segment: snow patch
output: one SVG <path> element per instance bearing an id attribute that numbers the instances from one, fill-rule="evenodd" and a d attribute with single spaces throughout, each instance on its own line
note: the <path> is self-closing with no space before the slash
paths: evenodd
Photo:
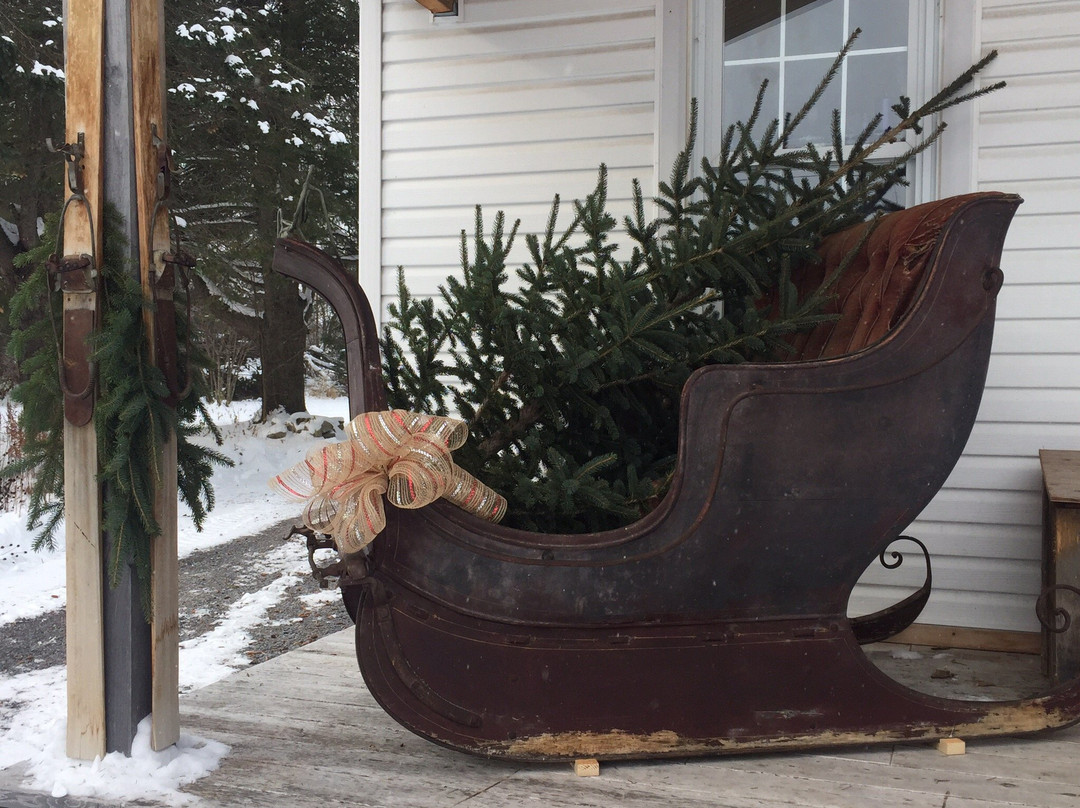
<path id="1" fill-rule="evenodd" d="M 923 658 L 923 654 L 917 651 L 906 649 L 896 649 L 890 652 L 890 656 L 894 659 L 903 660 L 917 660 Z"/>
<path id="2" fill-rule="evenodd" d="M 96 798 L 119 802 L 135 799 L 157 799 L 176 806 L 192 805 L 199 801 L 193 796 L 180 792 L 179 788 L 216 770 L 230 749 L 222 743 L 182 733 L 177 744 L 159 752 L 150 749 L 150 717 L 145 718 L 139 725 L 130 757 L 115 752 L 90 762 L 76 761 L 66 757 L 66 671 L 59 666 L 0 680 L 0 700 L 5 706 L 0 722 L 4 732 L 0 748 L 0 768 L 26 762 L 25 786 L 33 790 L 47 792 L 55 799 L 71 796 Z"/>
<path id="3" fill-rule="evenodd" d="M 35 61 L 31 73 L 39 76 L 48 75 L 63 79 L 65 75 L 63 70 Z"/>
<path id="4" fill-rule="evenodd" d="M 276 79 L 270 82 L 270 87 L 278 88 L 290 93 L 295 89 L 298 91 L 303 89 L 305 85 L 301 79 L 293 79 L 287 82 Z"/>
<path id="5" fill-rule="evenodd" d="M 15 224 L 0 217 L 0 230 L 11 244 L 16 244 L 19 240 L 18 228 Z"/>

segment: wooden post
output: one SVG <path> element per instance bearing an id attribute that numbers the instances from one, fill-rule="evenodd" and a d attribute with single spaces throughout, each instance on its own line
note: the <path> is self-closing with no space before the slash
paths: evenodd
<path id="1" fill-rule="evenodd" d="M 66 574 L 67 586 L 66 628 L 68 680 L 67 695 L 67 755 L 77 759 L 92 759 L 105 754 L 104 640 L 103 635 L 103 559 L 101 537 L 101 499 L 97 476 L 97 444 L 93 421 L 76 425 L 66 416 L 64 429 Z M 92 254 L 101 267 L 103 203 L 102 194 L 103 0 L 68 0 L 65 18 L 66 142 L 75 145 L 82 136 L 84 147 L 79 171 L 86 205 L 74 203 L 67 206 L 63 229 L 64 255 Z M 95 292 L 64 294 L 65 350 L 68 344 L 69 325 L 80 311 L 95 310 L 100 305 Z M 68 197 L 74 195 L 69 182 Z"/>
<path id="2" fill-rule="evenodd" d="M 65 362 L 65 513 L 67 560 L 68 755 L 89 760 L 114 750 L 129 753 L 138 722 L 153 708 L 152 747 L 160 750 L 179 738 L 176 516 L 176 438 L 162 449 L 162 481 L 156 494 L 156 517 L 163 531 L 153 548 L 153 627 L 146 627 L 130 568 L 117 590 L 106 590 L 97 445 L 93 422 L 90 417 L 96 393 L 84 396 L 94 380 L 84 364 Z M 150 270 L 161 268 L 161 254 L 168 251 L 168 225 L 159 188 L 159 143 L 164 137 L 164 28 L 162 0 L 68 0 L 65 17 L 67 143 L 79 145 L 69 159 L 75 202 L 65 208 L 63 243 L 64 256 L 92 255 L 101 269 L 104 197 L 108 195 L 126 222 L 128 242 L 138 261 L 143 289 L 151 296 Z M 99 302 L 94 284 L 64 282 L 64 351 L 84 352 L 90 311 L 100 324 Z M 152 314 L 147 316 L 150 353 L 155 351 Z"/>
<path id="3" fill-rule="evenodd" d="M 155 281 L 164 271 L 163 255 L 171 250 L 167 207 L 168 165 L 162 166 L 162 148 L 167 154 L 166 135 L 164 56 L 164 17 L 163 0 L 130 0 L 135 159 L 138 217 L 140 277 L 145 297 L 155 299 Z M 152 556 L 153 615 L 151 630 L 152 686 L 152 749 L 159 750 L 175 743 L 179 737 L 178 670 L 177 453 L 175 435 L 161 449 L 161 480 L 155 495 L 155 515 L 163 533 L 155 539 Z M 149 352 L 153 362 L 162 358 L 156 355 L 154 311 L 145 314 Z M 164 292 L 171 299 L 171 289 Z"/>

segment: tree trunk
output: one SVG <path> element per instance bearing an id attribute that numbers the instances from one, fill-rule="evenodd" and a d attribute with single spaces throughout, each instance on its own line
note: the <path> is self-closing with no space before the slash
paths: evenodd
<path id="1" fill-rule="evenodd" d="M 303 302 L 299 295 L 297 283 L 269 270 L 265 275 L 264 294 L 264 313 L 261 338 L 263 419 L 279 406 L 289 413 L 305 411 L 304 382 L 304 356 L 306 331 L 303 315 Z"/>

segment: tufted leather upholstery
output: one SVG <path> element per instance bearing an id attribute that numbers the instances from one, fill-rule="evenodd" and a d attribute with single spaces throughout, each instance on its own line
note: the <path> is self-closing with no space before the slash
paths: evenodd
<path id="1" fill-rule="evenodd" d="M 880 340 L 900 321 L 915 299 L 941 229 L 955 210 L 983 193 L 947 198 L 883 216 L 874 231 L 860 249 L 834 288 L 835 296 L 825 309 L 826 314 L 839 314 L 839 320 L 824 323 L 792 339 L 794 354 L 788 358 L 808 360 L 839 356 L 861 350 Z M 806 267 L 796 283 L 802 296 L 818 287 L 857 244 L 869 225 L 860 224 L 828 236 L 818 249 L 824 263 Z"/>

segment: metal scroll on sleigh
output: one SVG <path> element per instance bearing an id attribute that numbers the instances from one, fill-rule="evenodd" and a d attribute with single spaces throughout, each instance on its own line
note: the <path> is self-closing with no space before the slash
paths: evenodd
<path id="1" fill-rule="evenodd" d="M 839 287 L 838 322 L 802 339 L 797 362 L 711 366 L 694 373 L 682 394 L 678 472 L 666 500 L 643 520 L 618 530 L 588 535 L 546 535 L 492 525 L 440 501 L 416 510 L 387 509 L 387 528 L 370 547 L 331 567 L 355 622 L 358 665 L 371 692 L 388 713 L 412 731 L 448 747 L 492 757 L 534 761 L 668 757 L 1035 732 L 1080 721 L 1080 681 L 1069 682 L 1042 697 L 1010 702 L 954 701 L 917 693 L 889 679 L 868 661 L 858 645 L 896 634 L 916 618 L 930 593 L 929 554 L 922 588 L 884 612 L 850 620 L 846 606 L 855 583 L 875 557 L 895 565 L 894 543 L 944 483 L 966 444 L 979 405 L 989 359 L 1002 244 L 1019 197 L 975 193 L 888 215 L 864 245 L 863 266 Z M 318 290 L 338 313 L 346 334 L 351 413 L 387 409 L 374 321 L 364 293 L 336 261 L 300 241 L 277 243 L 274 268 Z M 831 236 L 821 250 L 827 265 L 860 239 L 856 231 Z"/>

